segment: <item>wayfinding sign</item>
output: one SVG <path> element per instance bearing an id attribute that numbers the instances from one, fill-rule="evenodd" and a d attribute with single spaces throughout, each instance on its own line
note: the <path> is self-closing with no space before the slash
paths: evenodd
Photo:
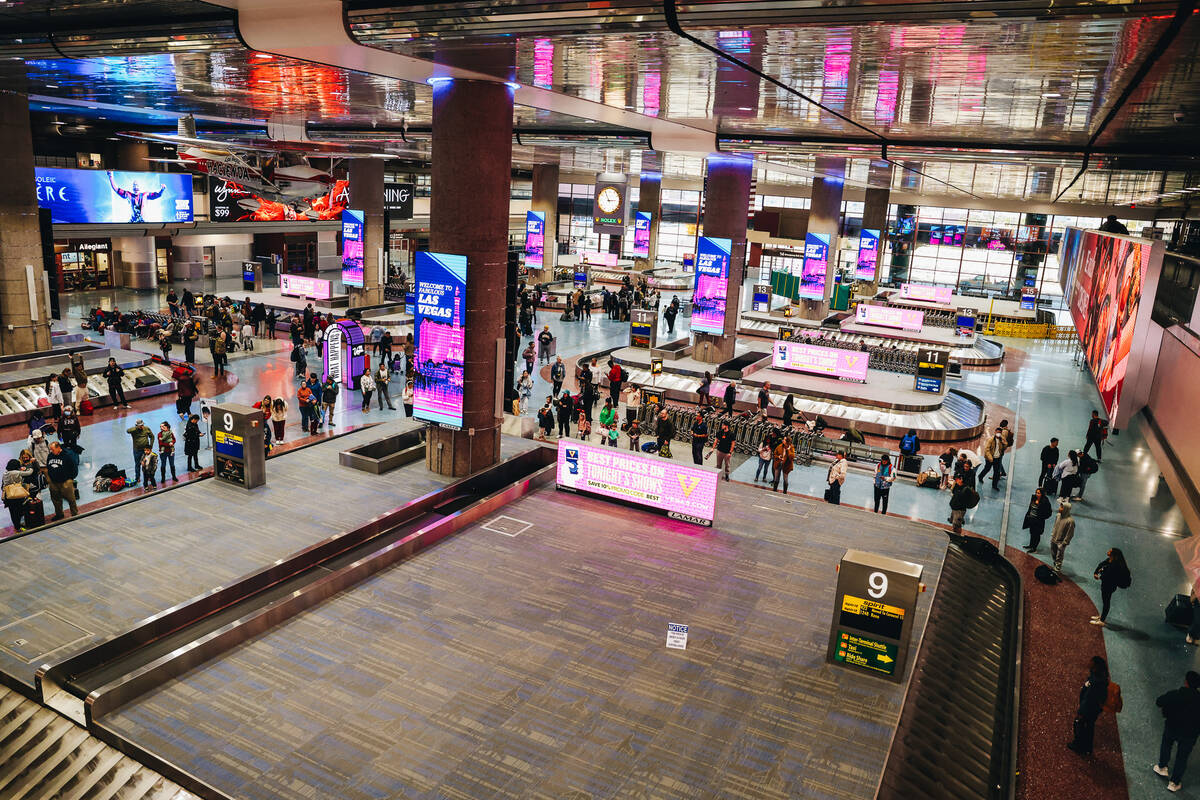
<path id="1" fill-rule="evenodd" d="M 839 564 L 833 616 L 827 653 L 827 662 L 901 682 L 909 654 L 912 627 L 923 567 L 917 564 L 871 553 L 848 550 Z"/>
<path id="2" fill-rule="evenodd" d="M 229 483 L 248 489 L 265 484 L 265 435 L 262 411 L 248 406 L 229 403 L 215 407 L 212 411 L 211 426 L 214 444 L 214 476 L 217 481 Z"/>

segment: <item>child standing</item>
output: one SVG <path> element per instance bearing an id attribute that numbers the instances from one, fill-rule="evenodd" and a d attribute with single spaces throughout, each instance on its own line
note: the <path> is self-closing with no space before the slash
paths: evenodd
<path id="1" fill-rule="evenodd" d="M 148 443 L 144 448 L 140 464 L 142 475 L 144 488 L 157 488 L 156 475 L 158 463 L 158 458 Z"/>

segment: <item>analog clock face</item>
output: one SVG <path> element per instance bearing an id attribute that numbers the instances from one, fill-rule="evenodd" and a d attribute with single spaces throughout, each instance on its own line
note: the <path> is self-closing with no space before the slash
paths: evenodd
<path id="1" fill-rule="evenodd" d="M 599 194 L 597 198 L 597 202 L 601 211 L 606 214 L 610 214 L 619 208 L 621 204 L 621 195 L 614 187 L 605 187 Z"/>

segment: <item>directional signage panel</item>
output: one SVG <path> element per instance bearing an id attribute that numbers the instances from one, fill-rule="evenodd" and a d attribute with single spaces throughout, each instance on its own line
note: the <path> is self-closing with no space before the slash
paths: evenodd
<path id="1" fill-rule="evenodd" d="M 876 554 L 850 550 L 846 552 L 838 566 L 834 609 L 827 650 L 827 662 L 880 676 L 898 682 L 903 679 L 910 648 L 913 622 L 923 569 L 920 565 Z"/>

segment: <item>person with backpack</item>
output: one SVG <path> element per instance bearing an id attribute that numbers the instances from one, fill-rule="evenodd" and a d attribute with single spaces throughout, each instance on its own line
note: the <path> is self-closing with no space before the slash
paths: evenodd
<path id="1" fill-rule="evenodd" d="M 885 453 L 881 457 L 876 468 L 873 485 L 874 513 L 880 513 L 880 507 L 882 503 L 883 514 L 887 514 L 890 491 L 895 479 L 895 473 L 889 455 Z"/>
<path id="2" fill-rule="evenodd" d="M 1165 693 L 1156 699 L 1156 705 L 1161 709 L 1164 719 L 1164 727 L 1158 760 L 1153 769 L 1156 774 L 1168 779 L 1167 789 L 1172 792 L 1179 791 L 1190 754 L 1200 736 L 1200 674 L 1190 670 L 1186 673 L 1184 686 Z M 1176 750 L 1174 769 L 1169 769 L 1172 748 Z"/>
<path id="3" fill-rule="evenodd" d="M 1111 598 L 1117 588 L 1128 589 L 1131 585 L 1131 574 L 1122 551 L 1118 548 L 1109 548 L 1106 559 L 1099 564 L 1094 572 L 1094 578 L 1100 581 L 1102 601 L 1102 608 L 1100 614 L 1092 616 L 1091 624 L 1104 626 L 1110 609 Z"/>
<path id="4" fill-rule="evenodd" d="M 673 333 L 674 324 L 679 310 L 678 298 L 673 298 L 672 302 L 668 305 L 663 314 L 664 320 L 666 322 L 668 334 Z"/>
<path id="5" fill-rule="evenodd" d="M 1049 440 L 1049 444 L 1043 447 L 1040 454 L 1040 471 L 1038 479 L 1038 486 L 1043 485 L 1047 478 L 1052 476 L 1055 468 L 1060 459 L 1060 455 L 1058 446 L 1059 438 L 1053 437 Z"/>
<path id="6" fill-rule="evenodd" d="M 63 408 L 63 414 L 59 424 L 58 432 L 63 445 L 77 455 L 84 449 L 77 444 L 81 431 L 81 424 L 78 416 L 69 405 Z"/>
<path id="7" fill-rule="evenodd" d="M 290 359 L 294 366 L 294 378 L 300 380 L 304 380 L 307 372 L 307 358 L 305 349 L 302 343 L 300 344 L 295 344 L 290 355 Z"/>
<path id="8" fill-rule="evenodd" d="M 788 494 L 788 477 L 794 466 L 795 448 L 791 437 L 785 434 L 780 434 L 772 452 L 772 491 L 778 491 L 779 484 L 782 478 L 783 494 Z M 839 463 L 841 467 L 841 481 L 845 479 L 845 465 L 840 453 L 835 456 L 835 461 L 830 470 L 830 490 L 836 489 L 839 499 L 829 501 L 835 504 L 840 503 L 840 492 L 841 484 L 834 476 Z"/>
<path id="9" fill-rule="evenodd" d="M 1004 451 L 1003 438 L 998 430 L 991 437 L 985 446 L 983 453 L 985 464 L 977 476 L 980 482 L 992 471 L 992 485 L 994 490 L 998 490 L 1002 467 L 1000 461 Z"/>
<path id="10" fill-rule="evenodd" d="M 191 414 L 186 422 L 183 434 L 185 455 L 187 459 L 186 472 L 199 471 L 201 467 L 198 457 L 201 435 L 199 425 L 199 415 Z"/>
<path id="11" fill-rule="evenodd" d="M 979 496 L 976 490 L 965 482 L 963 474 L 957 474 L 954 479 L 949 503 L 950 513 L 948 520 L 951 524 L 955 533 L 961 533 L 966 511 L 976 506 L 979 500 Z"/>
<path id="12" fill-rule="evenodd" d="M 847 475 L 847 468 L 844 452 L 839 450 L 834 453 L 834 462 L 830 465 L 827 475 L 827 484 L 824 494 L 824 500 L 828 503 L 840 506 L 840 494 Z"/>
<path id="13" fill-rule="evenodd" d="M 1102 462 L 1102 442 L 1108 437 L 1108 422 L 1100 417 L 1098 410 L 1092 410 L 1091 415 L 1085 435 L 1085 446 L 1082 452 L 1086 453 L 1094 445 L 1096 449 L 1096 454 L 1095 458 L 1097 462 Z"/>
<path id="14" fill-rule="evenodd" d="M 177 386 L 176 413 L 185 421 L 190 414 L 191 403 L 198 393 L 198 389 L 193 372 L 187 368 L 179 368 L 174 378 Z"/>
<path id="15" fill-rule="evenodd" d="M 610 359 L 608 375 L 609 383 L 609 395 L 614 409 L 619 406 L 619 401 L 622 384 L 626 376 L 625 370 L 612 359 Z"/>
<path id="16" fill-rule="evenodd" d="M 1037 550 L 1044 531 L 1046 520 L 1052 516 L 1052 509 L 1048 498 L 1039 486 L 1031 496 L 1029 505 L 1025 513 L 1022 528 L 1029 530 L 1029 542 L 1023 549 L 1031 553 Z"/>
<path id="17" fill-rule="evenodd" d="M 1088 480 L 1094 474 L 1099 470 L 1099 462 L 1083 451 L 1079 451 L 1078 456 L 1077 487 L 1078 495 L 1070 498 L 1073 501 L 1082 501 Z"/>
<path id="18" fill-rule="evenodd" d="M 64 518 L 62 506 L 65 498 L 73 516 L 78 515 L 75 481 L 78 471 L 78 462 L 74 453 L 57 442 L 52 442 L 50 446 L 46 464 L 46 472 L 51 499 L 55 512 L 52 520 L 60 520 Z"/>
<path id="19" fill-rule="evenodd" d="M 1050 542 L 1050 547 L 1054 571 L 1061 575 L 1065 550 L 1072 540 L 1075 533 L 1075 521 L 1071 514 L 1072 505 L 1067 499 L 1059 497 L 1058 518 L 1053 527 Z"/>
<path id="20" fill-rule="evenodd" d="M 921 465 L 919 461 L 916 465 L 911 465 L 909 460 L 915 458 L 919 454 L 921 447 L 920 440 L 915 429 L 910 428 L 906 434 L 899 442 L 900 464 L 902 468 L 909 472 L 920 472 Z"/>
<path id="21" fill-rule="evenodd" d="M 1095 722 L 1108 703 L 1110 678 L 1107 664 L 1104 658 L 1097 656 L 1092 658 L 1088 676 L 1080 690 L 1078 707 L 1075 716 L 1073 726 L 1074 737 L 1067 747 L 1081 756 L 1091 755 L 1093 749 Z"/>
<path id="22" fill-rule="evenodd" d="M 552 383 L 552 393 L 556 398 L 561 393 L 566 374 L 566 368 L 561 356 L 557 356 L 555 362 L 551 367 L 550 375 Z"/>
<path id="23" fill-rule="evenodd" d="M 227 332 L 222 328 L 218 328 L 210 338 L 210 351 L 212 356 L 214 367 L 214 376 L 225 375 L 225 365 L 227 361 L 227 353 L 228 349 Z"/>

